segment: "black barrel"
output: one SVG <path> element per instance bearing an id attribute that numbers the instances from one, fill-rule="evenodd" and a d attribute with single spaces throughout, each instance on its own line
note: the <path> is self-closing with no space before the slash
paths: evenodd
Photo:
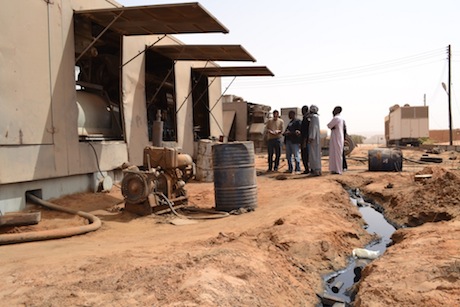
<path id="1" fill-rule="evenodd" d="M 219 144 L 214 145 L 212 149 L 214 184 L 216 210 L 228 212 L 242 208 L 254 209 L 257 205 L 257 190 L 254 151 L 254 145 L 252 141 L 250 142 L 238 142 Z"/>
<path id="2" fill-rule="evenodd" d="M 402 164 L 403 156 L 401 150 L 398 149 L 381 148 L 368 151 L 368 171 L 402 171 Z"/>

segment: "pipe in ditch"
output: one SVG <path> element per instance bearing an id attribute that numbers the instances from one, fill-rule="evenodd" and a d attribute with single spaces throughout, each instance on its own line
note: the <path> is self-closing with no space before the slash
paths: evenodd
<path id="1" fill-rule="evenodd" d="M 338 293 L 341 288 L 343 287 L 344 283 L 345 282 L 339 281 L 337 282 L 333 285 L 331 289 L 334 293 Z"/>
<path id="2" fill-rule="evenodd" d="M 59 206 L 50 202 L 41 199 L 30 193 L 25 194 L 28 199 L 38 204 L 50 209 L 77 215 L 89 220 L 89 224 L 82 226 L 78 226 L 61 229 L 54 229 L 42 231 L 10 234 L 4 234 L 0 235 L 0 245 L 38 241 L 62 238 L 83 234 L 94 231 L 100 228 L 102 224 L 99 218 L 89 213 L 75 210 Z"/>

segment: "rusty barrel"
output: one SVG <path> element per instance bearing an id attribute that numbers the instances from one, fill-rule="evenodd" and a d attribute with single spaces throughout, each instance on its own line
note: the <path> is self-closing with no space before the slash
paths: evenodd
<path id="1" fill-rule="evenodd" d="M 212 149 L 214 184 L 216 210 L 228 212 L 242 208 L 254 209 L 257 205 L 257 192 L 254 149 L 254 145 L 252 141 L 250 142 L 238 142 L 219 144 L 214 145 Z"/>
<path id="2" fill-rule="evenodd" d="M 397 149 L 387 148 L 377 148 L 379 149 L 368 150 L 368 171 L 402 171 L 402 164 L 403 156 L 401 150 Z"/>

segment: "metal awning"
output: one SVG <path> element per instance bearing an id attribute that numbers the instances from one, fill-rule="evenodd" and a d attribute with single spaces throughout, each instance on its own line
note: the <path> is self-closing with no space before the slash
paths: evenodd
<path id="1" fill-rule="evenodd" d="M 200 73 L 209 77 L 215 77 L 236 76 L 274 76 L 274 74 L 265 66 L 244 67 L 240 66 L 236 66 L 234 67 L 213 67 L 193 68 L 193 71 Z"/>
<path id="2" fill-rule="evenodd" d="M 169 58 L 173 60 L 190 60 L 213 61 L 249 61 L 256 62 L 255 58 L 250 55 L 241 45 L 156 45 L 149 48 L 151 50 Z"/>
<path id="3" fill-rule="evenodd" d="M 85 10 L 80 10 L 73 12 L 77 15 L 86 17 L 105 28 L 110 25 L 110 29 L 124 35 L 172 34 L 189 33 L 205 33 L 214 32 L 229 33 L 228 29 L 225 27 L 198 3 L 184 3 L 180 4 L 175 4 L 144 6 L 111 8 L 107 9 Z"/>

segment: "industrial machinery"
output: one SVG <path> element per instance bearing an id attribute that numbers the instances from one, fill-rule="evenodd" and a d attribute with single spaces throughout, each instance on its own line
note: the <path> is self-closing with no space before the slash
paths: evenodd
<path id="1" fill-rule="evenodd" d="M 329 148 L 330 136 L 327 135 L 328 131 L 326 130 L 320 130 L 320 138 L 321 152 L 322 156 L 329 156 Z M 351 136 L 346 134 L 344 142 L 344 152 L 346 156 L 349 156 L 356 146 L 356 145 Z"/>
<path id="2" fill-rule="evenodd" d="M 385 137 L 387 146 L 405 146 L 409 145 L 418 147 L 420 144 L 420 138 L 429 138 L 429 111 L 428 106 L 410 106 L 407 104 L 401 107 L 397 104 L 389 108 L 390 110 L 389 115 L 385 117 Z"/>
<path id="3" fill-rule="evenodd" d="M 265 149 L 264 134 L 265 126 L 271 107 L 266 105 L 251 103 L 246 101 L 242 98 L 234 95 L 224 95 L 222 101 L 223 101 L 224 129 L 224 135 L 228 137 L 228 141 L 253 141 L 255 152 L 260 152 Z"/>
<path id="4" fill-rule="evenodd" d="M 142 169 L 135 166 L 128 166 L 123 170 L 124 174 L 121 185 L 122 193 L 125 199 L 125 210 L 131 212 L 141 215 L 148 215 L 154 213 L 158 214 L 166 211 L 173 210 L 172 205 L 176 208 L 182 207 L 187 204 L 188 198 L 185 188 L 185 183 L 195 175 L 195 166 L 190 155 L 182 153 L 176 148 L 172 148 L 148 146 L 144 150 L 144 161 Z"/>

